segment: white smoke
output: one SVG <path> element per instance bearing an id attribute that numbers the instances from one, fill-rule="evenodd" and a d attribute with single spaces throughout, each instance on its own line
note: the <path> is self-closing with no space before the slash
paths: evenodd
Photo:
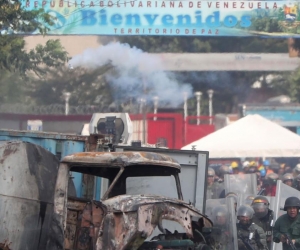
<path id="1" fill-rule="evenodd" d="M 131 47 L 127 44 L 123 44 L 116 42 L 118 43 L 113 43 L 93 49 L 87 49 L 81 54 L 75 56 L 69 61 L 72 68 L 81 67 L 91 69 L 96 69 L 108 63 L 110 63 L 116 70 L 118 74 L 110 74 L 106 75 L 108 81 L 115 90 L 114 97 L 120 101 L 132 98 L 143 98 L 150 102 L 154 96 L 159 96 L 159 106 L 167 106 L 176 107 L 183 103 L 183 92 L 187 93 L 188 98 L 192 95 L 192 89 L 191 85 L 178 83 L 173 75 L 169 72 L 163 71 L 163 66 L 159 57 L 146 53 L 135 47 Z"/>

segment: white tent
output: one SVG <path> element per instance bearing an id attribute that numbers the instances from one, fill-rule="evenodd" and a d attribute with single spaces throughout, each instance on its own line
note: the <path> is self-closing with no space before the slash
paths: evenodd
<path id="1" fill-rule="evenodd" d="M 182 150 L 191 150 L 194 145 L 196 150 L 209 151 L 209 158 L 232 158 L 255 157 L 300 157 L 300 136 L 277 124 L 264 118 L 259 115 L 247 115 L 247 116 L 213 133 L 206 136 L 183 147 Z"/>

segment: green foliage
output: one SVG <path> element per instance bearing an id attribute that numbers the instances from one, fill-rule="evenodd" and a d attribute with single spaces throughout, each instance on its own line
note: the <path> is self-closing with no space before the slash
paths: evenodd
<path id="1" fill-rule="evenodd" d="M 31 33 L 37 31 L 42 34 L 46 34 L 49 29 L 54 23 L 54 17 L 45 13 L 43 9 L 38 9 L 29 11 L 20 5 L 22 1 L 18 0 L 13 1 L 7 0 L 0 0 L 0 28 L 1 34 L 7 34 L 24 33 L 22 32 Z"/>
<path id="2" fill-rule="evenodd" d="M 172 37 L 150 36 L 140 36 L 136 37 L 128 36 L 117 37 L 121 43 L 127 43 L 149 53 L 231 53 L 235 52 L 246 53 L 287 53 L 288 49 L 286 40 L 281 38 L 267 38 L 269 39 L 253 37 Z"/>
<path id="3" fill-rule="evenodd" d="M 285 73 L 275 81 L 271 84 L 273 84 L 273 88 L 276 89 L 277 94 L 284 95 L 288 95 L 294 103 L 295 102 L 300 103 L 300 68 L 298 68 L 298 69 L 291 73 Z"/>
<path id="4" fill-rule="evenodd" d="M 50 26 L 54 24 L 54 20 L 52 16 L 45 13 L 43 9 L 33 10 L 29 11 L 23 8 L 20 0 L 11 1 L 7 0 L 0 0 L 0 70 L 1 74 L 0 83 L 0 101 L 3 103 L 13 103 L 17 102 L 26 103 L 32 101 L 28 95 L 30 91 L 34 91 L 33 86 L 29 84 L 33 78 L 45 76 L 49 69 L 56 69 L 64 66 L 68 59 L 66 50 L 61 45 L 59 40 L 49 40 L 44 46 L 40 45 L 28 52 L 25 51 L 25 42 L 23 37 L 15 34 L 30 33 L 39 33 L 44 35 L 48 31 Z"/>
<path id="5" fill-rule="evenodd" d="M 34 99 L 36 104 L 48 105 L 56 103 L 63 103 L 62 93 L 67 92 L 71 92 L 70 104 L 79 105 L 98 105 L 102 107 L 107 107 L 111 102 L 111 96 L 110 89 L 106 81 L 102 76 L 103 74 L 111 69 L 111 65 L 106 65 L 93 71 L 78 68 L 71 70 L 66 67 L 62 67 L 58 69 L 49 69 L 47 75 L 44 79 L 32 79 L 30 83 L 32 87 L 30 89 L 29 94 Z"/>
<path id="6" fill-rule="evenodd" d="M 17 73 L 12 73 L 8 71 L 4 70 L 0 70 L 0 76 L 1 74 L 0 83 L 0 102 L 1 104 L 6 103 L 10 104 L 17 103 L 25 103 L 26 101 L 26 88 L 23 81 L 22 77 Z"/>
<path id="7" fill-rule="evenodd" d="M 252 24 L 250 28 L 249 28 L 250 30 L 267 32 L 269 33 L 280 32 L 281 30 L 280 25 L 279 27 L 278 21 L 277 19 L 273 19 L 269 17 L 264 17 L 262 18 L 256 18 L 252 19 Z"/>
<path id="8" fill-rule="evenodd" d="M 67 53 L 61 45 L 59 40 L 48 40 L 45 46 L 39 45 L 28 53 L 24 50 L 25 44 L 23 37 L 16 36 L 12 35 L 6 35 L 4 36 L 0 36 L 0 69 L 7 70 L 14 72 L 19 72 L 20 74 L 25 76 L 26 72 L 31 71 L 35 72 L 39 76 L 43 75 L 47 71 L 47 67 L 61 67 L 68 60 Z"/>

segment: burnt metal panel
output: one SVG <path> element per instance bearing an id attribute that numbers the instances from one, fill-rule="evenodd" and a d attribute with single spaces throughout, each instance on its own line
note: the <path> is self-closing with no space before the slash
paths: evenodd
<path id="1" fill-rule="evenodd" d="M 8 142 L 0 145 L 0 243 L 9 242 L 9 247 L 14 250 L 23 249 L 46 249 L 48 237 L 48 232 L 53 212 L 53 204 L 54 190 L 59 162 L 55 156 L 43 148 L 30 143 L 18 142 Z"/>
<path id="2" fill-rule="evenodd" d="M 81 153 L 77 153 L 67 156 L 62 159 L 62 162 L 71 163 L 71 165 L 82 164 L 93 164 L 101 166 L 104 166 L 108 168 L 113 167 L 111 168 L 118 167 L 124 167 L 134 165 L 154 165 L 167 167 L 176 169 L 180 170 L 180 166 L 178 162 L 172 158 L 166 155 L 157 153 L 149 152 L 83 152 Z"/>
<path id="3" fill-rule="evenodd" d="M 96 249 L 101 250 L 105 249 L 110 250 L 125 250 L 130 249 L 135 250 L 139 248 L 147 238 L 153 234 L 155 228 L 159 227 L 162 232 L 166 230 L 161 226 L 162 220 L 167 220 L 179 223 L 184 230 L 188 238 L 195 238 L 193 225 L 192 227 L 193 222 L 198 223 L 203 222 L 203 226 L 199 224 L 199 227 L 206 226 L 211 227 L 212 225 L 211 221 L 205 217 L 198 211 L 190 205 L 186 204 L 179 200 L 172 199 L 156 196 L 122 196 L 103 201 L 103 203 L 107 208 L 107 214 L 104 219 L 103 223 L 103 227 L 96 244 Z"/>

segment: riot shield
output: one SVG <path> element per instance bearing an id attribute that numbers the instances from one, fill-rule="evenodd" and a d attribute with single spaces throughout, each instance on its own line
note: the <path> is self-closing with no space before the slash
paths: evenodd
<path id="1" fill-rule="evenodd" d="M 206 200 L 205 213 L 208 217 L 210 219 L 213 221 L 213 211 L 214 207 L 220 206 L 221 205 L 225 205 L 225 199 L 208 199 Z"/>
<path id="2" fill-rule="evenodd" d="M 282 215 L 286 213 L 287 212 L 283 211 L 285 200 L 290 197 L 293 196 L 300 198 L 300 191 L 289 186 L 283 183 L 282 181 L 278 180 L 277 183 L 276 192 L 276 196 L 275 196 L 273 201 L 271 200 L 272 203 L 269 205 L 272 205 L 272 207 L 274 212 L 274 222 Z M 282 248 L 282 244 L 280 243 L 274 243 L 272 247 L 272 250 L 281 250 Z"/>
<path id="3" fill-rule="evenodd" d="M 256 174 L 240 174 L 236 175 L 225 175 L 225 194 L 228 194 L 229 192 L 233 192 L 237 194 L 239 198 L 238 206 L 239 205 L 240 205 L 242 200 L 246 198 L 248 194 L 249 195 L 253 194 L 257 194 L 257 178 Z M 241 196 L 243 196 L 243 199 L 241 199 Z"/>
<path id="4" fill-rule="evenodd" d="M 229 224 L 228 222 L 230 229 L 230 237 L 231 241 L 229 243 L 229 248 L 226 249 L 231 249 L 238 250 L 237 231 L 236 224 L 237 220 L 236 215 L 236 206 L 235 201 L 233 197 L 227 197 L 226 199 L 226 203 L 229 210 Z"/>
<path id="5" fill-rule="evenodd" d="M 223 250 L 228 249 L 232 249 L 237 250 L 237 238 L 235 208 L 235 199 L 232 197 L 228 197 L 224 199 L 211 199 L 207 200 L 206 205 L 206 214 L 212 221 L 214 226 L 211 233 L 211 237 L 212 241 L 210 243 L 210 247 L 215 250 L 216 249 Z"/>
<path id="6" fill-rule="evenodd" d="M 246 205 L 251 206 L 252 203 L 254 198 L 255 198 L 256 195 L 254 194 L 242 194 L 240 200 L 240 204 L 242 205 Z"/>

